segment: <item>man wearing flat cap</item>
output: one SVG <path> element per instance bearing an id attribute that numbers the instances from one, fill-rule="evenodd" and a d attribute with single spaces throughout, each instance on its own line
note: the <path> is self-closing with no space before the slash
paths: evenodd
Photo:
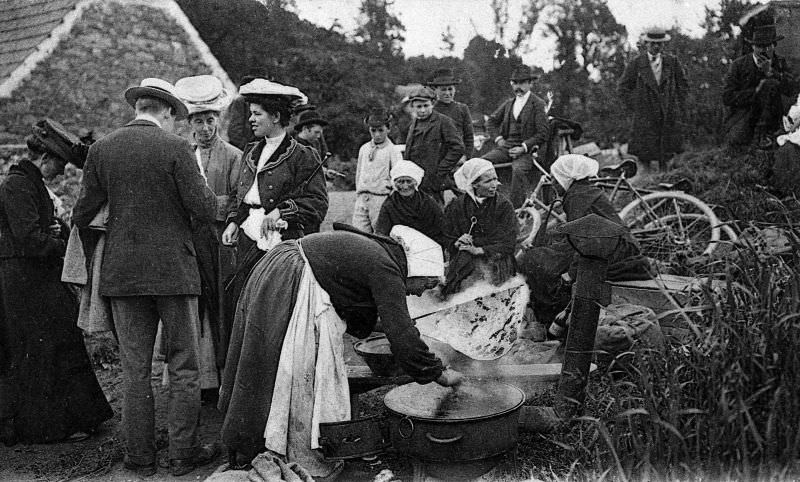
<path id="1" fill-rule="evenodd" d="M 633 129 L 629 145 L 628 152 L 639 157 L 646 167 L 652 162 L 657 163 L 660 170 L 665 170 L 667 161 L 676 153 L 683 152 L 683 139 L 678 122 L 683 109 L 688 89 L 688 84 L 685 72 L 677 57 L 663 52 L 665 44 L 670 40 L 670 36 L 662 29 L 652 28 L 643 35 L 642 40 L 646 52 L 636 57 L 626 68 L 618 84 L 619 95 L 623 103 L 631 113 Z"/>
<path id="2" fill-rule="evenodd" d="M 456 78 L 452 69 L 444 68 L 436 71 L 427 85 L 434 89 L 437 98 L 434 104 L 434 110 L 451 118 L 454 122 L 461 136 L 464 147 L 464 152 L 461 161 L 471 158 L 474 145 L 474 136 L 470 111 L 468 106 L 454 99 L 456 92 L 456 86 L 461 83 L 461 79 Z"/>
<path id="3" fill-rule="evenodd" d="M 434 91 L 430 87 L 420 86 L 412 91 L 408 96 L 411 108 L 415 116 L 412 121 L 407 136 L 404 157 L 422 167 L 425 173 L 422 183 L 419 187 L 420 191 L 430 194 L 440 205 L 444 205 L 444 191 L 455 187 L 452 174 L 464 151 L 464 145 L 453 120 L 447 116 L 434 111 L 433 103 L 436 98 Z"/>
<path id="4" fill-rule="evenodd" d="M 759 148 L 774 148 L 775 135 L 781 126 L 781 118 L 784 113 L 781 95 L 794 97 L 798 91 L 798 86 L 795 78 L 790 71 L 785 59 L 778 56 L 775 52 L 776 44 L 784 37 L 777 35 L 774 23 L 753 27 L 751 36 L 744 39 L 754 50 L 738 58 L 732 63 L 724 80 L 723 103 L 728 109 L 725 121 L 726 145 L 730 148 L 738 149 L 753 144 Z"/>
<path id="5" fill-rule="evenodd" d="M 489 116 L 487 123 L 488 130 L 497 147 L 482 157 L 494 163 L 512 163 L 511 202 L 516 209 L 521 206 L 541 176 L 540 171 L 534 166 L 533 161 L 539 148 L 544 146 L 548 137 L 548 124 L 545 101 L 531 92 L 533 82 L 538 78 L 528 66 L 519 66 L 512 74 L 510 82 L 514 97 L 503 102 L 497 110 Z"/>
<path id="6" fill-rule="evenodd" d="M 160 79 L 148 78 L 125 92 L 125 99 L 135 109 L 136 119 L 92 144 L 84 168 L 81 193 L 73 212 L 74 224 L 84 230 L 107 203 L 109 215 L 103 263 L 101 269 L 100 294 L 109 297 L 119 344 L 124 377 L 123 428 L 126 438 L 125 467 L 145 477 L 156 472 L 154 399 L 150 383 L 153 348 L 159 320 L 163 323 L 169 363 L 170 404 L 168 410 L 170 471 L 176 477 L 214 459 L 214 449 L 199 444 L 198 423 L 200 407 L 198 360 L 200 330 L 198 308 L 201 283 L 192 235 L 192 222 L 211 223 L 215 220 L 216 197 L 206 184 L 188 141 L 171 133 L 176 118 L 186 117 L 188 111 L 170 83 Z"/>

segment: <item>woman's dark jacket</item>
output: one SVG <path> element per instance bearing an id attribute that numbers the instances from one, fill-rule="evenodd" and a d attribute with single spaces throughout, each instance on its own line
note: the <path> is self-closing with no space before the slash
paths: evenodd
<path id="1" fill-rule="evenodd" d="M 27 160 L 23 160 L 17 165 L 12 166 L 5 181 L 0 202 L 0 254 L 0 258 L 28 257 L 33 258 L 58 258 L 64 255 L 66 247 L 67 230 L 62 228 L 62 237 L 50 236 L 48 227 L 56 222 L 53 202 L 48 193 L 39 170 L 34 164 Z"/>
<path id="2" fill-rule="evenodd" d="M 39 168 L 26 159 L 11 167 L 7 177 L 0 187 L 0 421 L 7 423 L 10 419 L 17 440 L 26 443 L 42 443 L 61 440 L 78 431 L 89 432 L 113 415 L 93 371 L 85 349 L 82 332 L 76 325 L 78 306 L 74 295 L 60 279 L 68 230 L 54 215 L 54 205 L 46 188 Z M 50 234 L 49 225 L 62 224 L 60 235 Z"/>
<path id="3" fill-rule="evenodd" d="M 267 214 L 276 208 L 280 211 L 281 218 L 288 222 L 289 228 L 282 232 L 283 239 L 294 239 L 310 233 L 318 232 L 328 210 L 328 199 L 324 175 L 319 157 L 311 148 L 302 145 L 287 135 L 262 169 L 256 173 L 258 161 L 265 144 L 264 140 L 248 144 L 243 154 L 242 170 L 239 177 L 239 186 L 237 190 L 237 208 L 228 215 L 228 223 L 233 222 L 240 226 L 248 216 L 250 206 L 242 202 L 257 176 L 260 202 Z"/>

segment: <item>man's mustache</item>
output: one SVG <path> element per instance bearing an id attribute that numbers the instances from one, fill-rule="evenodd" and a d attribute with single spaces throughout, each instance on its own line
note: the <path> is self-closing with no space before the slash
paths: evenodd
<path id="1" fill-rule="evenodd" d="M 513 89 L 514 93 L 523 93 L 523 89 L 519 88 L 515 88 Z"/>

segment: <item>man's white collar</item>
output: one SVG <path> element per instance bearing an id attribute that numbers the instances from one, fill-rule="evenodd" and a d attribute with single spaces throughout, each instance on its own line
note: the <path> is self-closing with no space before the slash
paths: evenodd
<path id="1" fill-rule="evenodd" d="M 140 113 L 138 114 L 137 114 L 135 119 L 138 120 L 144 120 L 155 123 L 160 129 L 162 127 L 161 122 L 157 119 L 151 115 L 146 113 Z"/>

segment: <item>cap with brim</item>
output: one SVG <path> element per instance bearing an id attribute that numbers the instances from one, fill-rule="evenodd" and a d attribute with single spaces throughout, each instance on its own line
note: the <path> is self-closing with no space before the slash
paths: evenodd
<path id="1" fill-rule="evenodd" d="M 408 94 L 408 101 L 421 100 L 425 100 L 432 101 L 436 99 L 436 95 L 432 88 L 426 86 L 422 86 L 414 90 Z"/>
<path id="2" fill-rule="evenodd" d="M 766 25 L 755 27 L 751 38 L 746 38 L 745 41 L 752 45 L 759 46 L 764 46 L 773 44 L 785 38 L 783 35 L 777 35 L 776 26 L 772 24 L 770 25 Z"/>
<path id="3" fill-rule="evenodd" d="M 519 67 L 514 70 L 511 76 L 511 81 L 518 81 L 535 80 L 539 78 L 539 75 L 534 74 L 530 67 L 524 65 Z"/>
<path id="4" fill-rule="evenodd" d="M 367 127 L 379 127 L 387 125 L 391 123 L 393 116 L 388 112 L 382 110 L 372 112 L 364 118 L 364 122 Z"/>
<path id="5" fill-rule="evenodd" d="M 63 125 L 49 118 L 46 118 L 39 121 L 31 127 L 31 137 L 35 139 L 36 147 L 43 148 L 47 153 L 55 156 L 80 168 L 84 165 L 86 149 L 79 149 L 78 146 L 82 146 L 82 143 L 78 137 L 67 130 Z"/>
<path id="6" fill-rule="evenodd" d="M 654 28 L 645 32 L 641 41 L 658 43 L 665 42 L 669 41 L 672 37 L 663 29 L 658 28 Z"/>
<path id="7" fill-rule="evenodd" d="M 295 129 L 299 131 L 303 127 L 309 125 L 317 125 L 324 126 L 328 125 L 328 121 L 321 118 L 316 110 L 307 110 L 299 114 L 298 121 L 295 125 Z"/>
<path id="8" fill-rule="evenodd" d="M 232 98 L 219 79 L 211 75 L 201 75 L 179 79 L 175 85 L 175 90 L 178 95 L 186 105 L 188 110 L 188 115 L 209 111 L 220 112 L 227 108 Z"/>
<path id="9" fill-rule="evenodd" d="M 318 108 L 314 105 L 309 103 L 302 103 L 304 104 L 299 104 L 295 105 L 292 109 L 292 112 L 294 115 L 298 115 L 304 112 L 312 110 L 316 110 Z"/>
<path id="10" fill-rule="evenodd" d="M 177 118 L 184 118 L 188 113 L 188 109 L 176 93 L 173 85 L 166 81 L 156 78 L 146 78 L 141 81 L 140 86 L 128 88 L 125 92 L 124 96 L 129 105 L 135 108 L 136 100 L 144 96 L 154 97 L 163 100 L 169 105 L 173 107 L 174 113 Z"/>
<path id="11" fill-rule="evenodd" d="M 432 87 L 457 85 L 461 83 L 461 80 L 456 78 L 453 73 L 453 69 L 440 69 L 435 72 L 433 78 L 426 84 Z"/>
<path id="12" fill-rule="evenodd" d="M 285 85 L 260 78 L 257 78 L 248 83 L 241 86 L 238 92 L 247 99 L 257 99 L 267 97 L 283 98 L 291 104 L 300 103 L 302 104 L 307 103 L 308 99 L 300 90 L 295 87 Z"/>

